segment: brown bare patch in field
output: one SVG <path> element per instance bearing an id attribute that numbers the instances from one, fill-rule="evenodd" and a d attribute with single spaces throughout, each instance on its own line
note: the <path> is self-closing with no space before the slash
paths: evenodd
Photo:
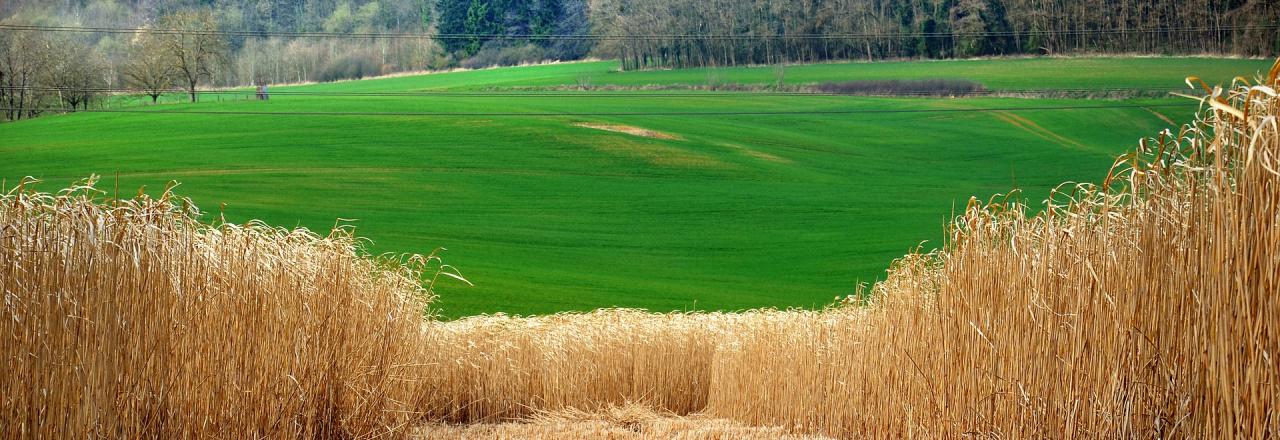
<path id="1" fill-rule="evenodd" d="M 580 127 L 626 134 L 641 137 L 669 140 L 684 140 L 680 136 L 663 132 L 632 126 L 620 124 L 588 123 L 585 122 L 572 124 Z"/>
<path id="2" fill-rule="evenodd" d="M 1145 110 L 1149 112 L 1157 117 L 1163 121 L 1175 127 L 1179 125 L 1178 123 L 1161 113 L 1148 107 L 1141 107 Z"/>
<path id="3" fill-rule="evenodd" d="M 642 158 L 651 163 L 657 165 L 674 167 L 697 168 L 722 168 L 727 165 L 712 157 L 697 153 L 667 146 L 632 142 L 622 142 L 597 145 L 601 149 L 632 157 Z"/>
<path id="4" fill-rule="evenodd" d="M 477 127 L 484 127 L 491 126 L 495 125 L 494 121 L 490 119 L 467 119 L 469 120 L 458 121 L 455 125 L 468 128 Z"/>
<path id="5" fill-rule="evenodd" d="M 1060 145 L 1069 148 L 1087 149 L 1088 147 L 1078 142 L 1047 129 L 1024 117 L 1008 112 L 994 112 L 995 116 L 1001 120 L 1027 132 L 1043 139 Z"/>
<path id="6" fill-rule="evenodd" d="M 726 168 L 730 165 L 706 154 L 685 149 L 659 142 L 617 137 L 602 138 L 596 137 L 569 137 L 566 141 L 589 147 L 618 157 L 641 160 L 654 165 L 681 168 Z"/>
<path id="7" fill-rule="evenodd" d="M 761 151 L 741 145 L 727 143 L 723 143 L 718 145 L 726 147 L 750 157 L 770 162 L 781 163 L 792 163 L 790 159 L 785 158 Z"/>

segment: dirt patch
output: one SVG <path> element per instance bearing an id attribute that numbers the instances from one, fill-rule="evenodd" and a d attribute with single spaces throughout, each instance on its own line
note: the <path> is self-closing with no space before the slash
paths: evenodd
<path id="1" fill-rule="evenodd" d="M 1181 126 L 1179 124 L 1165 115 L 1147 107 L 1143 107 L 1143 109 L 1149 112 L 1157 117 L 1163 121 L 1169 124 L 1174 127 Z"/>
<path id="2" fill-rule="evenodd" d="M 792 163 L 789 159 L 784 158 L 737 144 L 723 143 L 721 145 L 753 158 L 771 162 L 782 163 Z"/>
<path id="3" fill-rule="evenodd" d="M 646 129 L 639 127 L 619 124 L 587 123 L 576 123 L 572 125 L 580 127 L 632 135 L 642 137 L 669 140 L 684 140 L 680 136 L 653 130 Z"/>
<path id="4" fill-rule="evenodd" d="M 587 136 L 566 133 L 556 135 L 556 139 L 562 143 L 575 145 L 605 153 L 618 158 L 639 161 L 658 166 L 678 168 L 724 169 L 732 166 L 707 153 L 686 148 L 687 144 L 662 142 L 660 138 L 637 136 Z"/>
<path id="5" fill-rule="evenodd" d="M 679 168 L 700 168 L 705 169 L 724 168 L 726 164 L 709 155 L 659 143 L 622 138 L 603 141 L 597 139 L 589 145 L 593 148 L 620 157 L 638 159 L 659 166 Z"/>
<path id="6" fill-rule="evenodd" d="M 1026 118 L 1007 112 L 995 112 L 994 114 L 997 118 L 1031 134 L 1064 147 L 1071 148 L 1087 149 L 1087 146 L 1045 128 Z"/>

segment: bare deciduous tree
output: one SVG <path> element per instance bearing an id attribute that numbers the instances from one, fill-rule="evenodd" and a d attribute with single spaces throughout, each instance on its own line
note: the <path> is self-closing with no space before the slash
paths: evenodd
<path id="1" fill-rule="evenodd" d="M 153 103 L 158 102 L 158 97 L 175 85 L 176 76 L 176 63 L 161 39 L 154 35 L 148 34 L 141 34 L 133 41 L 129 49 L 128 58 L 122 69 L 125 81 L 129 86 L 143 90 L 146 95 L 152 98 Z"/>
<path id="2" fill-rule="evenodd" d="M 161 40 L 172 61 L 177 76 L 189 92 L 191 103 L 198 100 L 197 87 L 202 79 L 212 79 L 218 68 L 226 62 L 228 46 L 223 35 L 219 34 L 217 21 L 212 12 L 208 9 L 176 12 L 162 18 L 158 25 L 158 29 L 180 31 L 155 34 Z"/>
<path id="3" fill-rule="evenodd" d="M 55 39 L 50 42 L 47 53 L 50 57 L 46 72 L 41 76 L 40 83 L 49 94 L 56 97 L 58 101 L 64 103 L 69 110 L 74 111 L 82 107 L 87 110 L 90 102 L 106 88 L 106 61 L 82 41 L 67 39 Z"/>
<path id="4" fill-rule="evenodd" d="M 16 120 L 37 116 L 41 111 L 40 104 L 43 97 L 38 88 L 39 77 L 47 68 L 49 60 L 48 42 L 41 34 L 33 32 L 15 31 L 0 33 L 0 100 L 4 108 L 3 119 Z"/>

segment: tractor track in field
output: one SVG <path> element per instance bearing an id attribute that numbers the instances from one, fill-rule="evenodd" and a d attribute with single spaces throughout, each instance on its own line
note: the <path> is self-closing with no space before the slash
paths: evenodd
<path id="1" fill-rule="evenodd" d="M 1024 117 L 1008 112 L 994 112 L 995 116 L 999 119 L 1008 123 L 1026 132 L 1064 147 L 1079 149 L 1089 149 L 1085 145 L 1045 128 L 1034 122 Z"/>

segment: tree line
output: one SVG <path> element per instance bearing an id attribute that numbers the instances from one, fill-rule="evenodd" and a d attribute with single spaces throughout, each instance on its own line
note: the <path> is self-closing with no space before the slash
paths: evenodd
<path id="1" fill-rule="evenodd" d="M 210 11 L 220 31 L 226 31 L 227 61 L 210 79 L 212 84 L 231 85 L 259 82 L 288 83 L 353 79 L 395 72 L 509 64 L 546 60 L 570 60 L 585 57 L 592 46 L 587 42 L 556 42 L 545 37 L 519 38 L 429 39 L 290 38 L 288 33 L 317 32 L 344 34 L 399 33 L 432 36 L 442 33 L 530 34 L 545 35 L 588 32 L 584 0 L 8 0 L 0 2 L 0 22 L 35 25 L 128 28 L 157 28 L 161 18 L 179 12 Z M 122 78 L 118 68 L 128 59 L 132 35 L 94 34 L 77 37 L 100 53 L 116 71 L 109 75 L 112 81 Z"/>
<path id="2" fill-rule="evenodd" d="M 100 72 L 104 69 L 105 61 L 87 46 L 66 38 L 51 37 L 32 33 L 0 33 L 0 106 L 5 107 L 1 115 L 3 120 L 17 120 L 39 116 L 46 108 L 53 107 L 64 108 L 71 111 L 87 108 L 92 100 L 98 95 L 95 91 L 106 84 Z"/>
<path id="3" fill-rule="evenodd" d="M 614 37 L 595 46 L 596 53 L 621 59 L 625 69 L 803 62 L 850 59 L 924 58 L 957 58 L 995 55 L 1109 53 L 1176 54 L 1204 53 L 1273 56 L 1280 53 L 1280 4 L 1272 0 L 1128 0 L 1106 1 L 1082 0 L 590 0 L 592 29 Z M 747 39 L 699 38 L 703 35 L 745 35 Z"/>
<path id="4" fill-rule="evenodd" d="M 11 31 L 0 33 L 0 100 L 5 108 L 4 120 L 17 120 L 35 117 L 48 110 L 76 111 L 89 108 L 90 103 L 107 95 L 113 82 L 109 72 L 118 71 L 120 83 L 140 90 L 154 102 L 162 95 L 180 87 L 185 90 L 193 103 L 198 99 L 197 88 L 215 77 L 217 71 L 227 63 L 228 50 L 225 38 L 215 33 L 218 29 L 216 20 L 210 10 L 175 11 L 162 17 L 157 22 L 157 28 L 190 31 L 167 33 L 139 33 L 132 36 L 120 65 L 113 69 L 108 61 L 83 39 L 72 36 L 31 31 Z"/>
<path id="5" fill-rule="evenodd" d="M 0 17 L 17 17 L 25 22 L 109 26 L 148 26 L 164 15 L 196 9 L 211 10 L 220 29 L 238 32 L 226 40 L 233 62 L 214 79 L 224 83 L 321 81 L 408 70 L 497 65 L 544 60 L 570 60 L 590 56 L 622 59 L 625 68 L 758 64 L 848 59 L 939 58 L 1026 54 L 1121 53 L 1170 54 L 1211 53 L 1270 56 L 1280 53 L 1280 3 L 1271 0 L 609 0 L 11 0 L 0 3 Z M 467 37 L 436 40 L 349 40 L 295 39 L 267 36 L 272 33 L 317 31 L 343 33 L 396 32 Z M 94 42 L 111 59 L 127 45 L 117 42 Z M 549 36 L 591 34 L 603 39 L 557 39 Z M 744 39 L 698 38 L 707 35 L 737 35 Z"/>

